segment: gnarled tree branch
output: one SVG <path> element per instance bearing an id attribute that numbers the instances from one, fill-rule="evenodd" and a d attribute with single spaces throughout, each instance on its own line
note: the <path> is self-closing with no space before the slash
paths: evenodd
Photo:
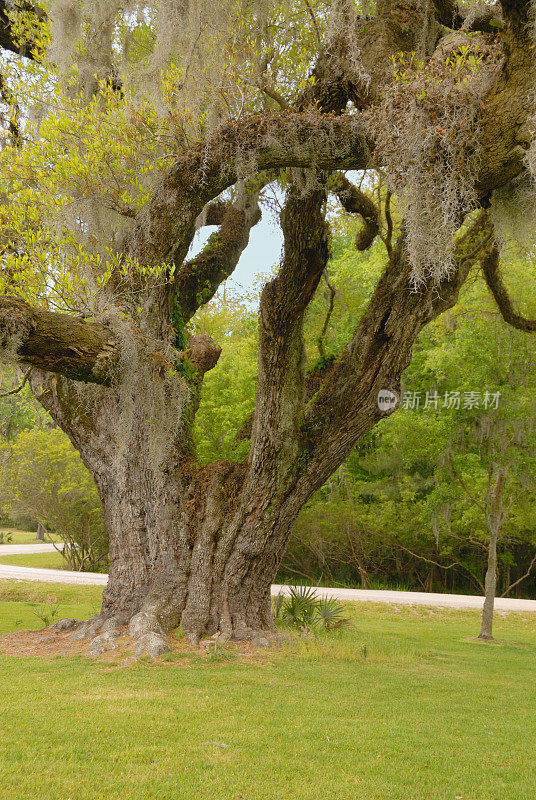
<path id="1" fill-rule="evenodd" d="M 258 192 L 255 191 L 233 203 L 223 204 L 210 204 L 207 215 L 207 224 L 220 224 L 219 230 L 210 236 L 206 245 L 198 256 L 178 267 L 172 301 L 177 323 L 183 327 L 192 317 L 200 306 L 208 302 L 214 295 L 220 285 L 234 270 L 249 241 L 250 231 L 262 217 L 258 204 Z"/>
<path id="2" fill-rule="evenodd" d="M 112 369 L 119 357 L 119 343 L 110 329 L 100 323 L 80 321 L 68 315 L 33 308 L 23 300 L 13 297 L 1 297 L 0 302 L 0 356 L 5 360 L 23 363 L 41 369 L 61 374 L 73 380 L 110 386 Z"/>
<path id="3" fill-rule="evenodd" d="M 195 220 L 205 205 L 237 181 L 244 164 L 250 162 L 252 174 L 268 170 L 290 167 L 308 167 L 312 164 L 321 169 L 365 169 L 370 159 L 370 146 L 367 142 L 363 124 L 355 117 L 332 116 L 309 110 L 303 113 L 289 112 L 271 115 L 254 116 L 222 125 L 206 142 L 194 146 L 183 153 L 160 182 L 151 199 L 138 215 L 136 224 L 121 243 L 121 249 L 145 265 L 156 265 L 183 261 L 192 240 Z"/>
<path id="4" fill-rule="evenodd" d="M 278 275 L 264 287 L 260 303 L 259 366 L 256 409 L 252 429 L 252 474 L 259 480 L 272 480 L 277 460 L 285 457 L 292 463 L 289 453 L 296 452 L 300 416 L 303 410 L 305 373 L 304 364 L 303 322 L 306 309 L 317 288 L 329 258 L 328 227 L 324 219 L 325 190 L 321 187 L 307 191 L 294 183 L 289 189 L 281 218 L 284 240 L 283 258 Z"/>
<path id="5" fill-rule="evenodd" d="M 346 176 L 341 173 L 335 173 L 330 179 L 329 186 L 336 194 L 343 208 L 350 213 L 359 214 L 363 221 L 363 227 L 356 236 L 355 245 L 357 250 L 363 251 L 369 248 L 380 231 L 380 220 L 378 208 L 372 200 L 360 189 L 350 182 Z"/>
<path id="6" fill-rule="evenodd" d="M 370 301 L 369 305 L 351 340 L 325 376 L 317 394 L 307 407 L 302 427 L 302 445 L 305 468 L 300 484 L 305 492 L 318 488 L 345 458 L 362 435 L 372 428 L 386 412 L 378 406 L 379 390 L 389 390 L 400 397 L 400 382 L 403 371 L 411 361 L 413 345 L 425 324 L 456 303 L 460 289 L 483 247 L 489 242 L 490 230 L 486 216 L 481 214 L 457 245 L 455 274 L 438 286 L 432 283 L 416 292 L 411 290 L 411 266 L 408 261 L 403 236 L 399 241 Z"/>
<path id="7" fill-rule="evenodd" d="M 497 246 L 494 246 L 489 253 L 481 261 L 481 265 L 486 283 L 495 301 L 504 321 L 516 329 L 525 332 L 532 332 L 536 331 L 536 320 L 527 319 L 515 312 L 513 305 L 502 279 L 500 272 L 500 267 L 499 252 Z"/>

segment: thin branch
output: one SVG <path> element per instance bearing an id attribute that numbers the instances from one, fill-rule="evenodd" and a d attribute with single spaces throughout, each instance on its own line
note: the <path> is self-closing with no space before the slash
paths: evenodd
<path id="1" fill-rule="evenodd" d="M 18 55 L 22 55 L 30 59 L 34 59 L 41 54 L 42 45 L 38 44 L 26 37 L 31 31 L 31 26 L 28 26 L 28 30 L 18 32 L 11 18 L 10 13 L 15 5 L 20 9 L 29 14 L 34 16 L 36 21 L 45 24 L 48 19 L 46 12 L 37 3 L 35 4 L 26 0 L 21 0 L 16 4 L 7 0 L 0 0 L 0 48 L 10 51 Z"/>
<path id="2" fill-rule="evenodd" d="M 323 277 L 330 293 L 329 306 L 320 335 L 317 341 L 320 357 L 324 359 L 325 357 L 325 351 L 323 342 L 334 308 L 336 293 L 335 287 L 330 283 L 327 269 L 325 269 L 323 273 Z"/>
<path id="3" fill-rule="evenodd" d="M 7 392 L 0 393 L 0 398 L 11 396 L 20 393 L 28 381 L 32 368 L 31 366 L 24 374 L 23 379 L 19 386 L 16 388 Z"/>
<path id="4" fill-rule="evenodd" d="M 437 566 L 442 569 L 451 569 L 454 567 L 458 566 L 467 571 L 469 574 L 475 581 L 484 593 L 484 586 L 475 574 L 465 565 L 461 562 L 455 561 L 451 564 L 445 565 L 414 552 L 400 544 L 399 542 L 395 542 L 396 546 L 418 559 Z"/>
<path id="5" fill-rule="evenodd" d="M 275 89 L 265 82 L 261 82 L 260 87 L 261 91 L 277 103 L 281 109 L 287 109 L 289 105 L 283 96 Z"/>
<path id="6" fill-rule="evenodd" d="M 349 213 L 358 214 L 363 219 L 363 227 L 358 233 L 355 240 L 355 246 L 358 251 L 365 251 L 370 247 L 380 232 L 380 216 L 378 208 L 371 198 L 367 196 L 364 192 L 349 181 L 343 173 L 336 173 L 330 177 L 329 187 L 337 196 L 344 209 Z"/>
<path id="7" fill-rule="evenodd" d="M 517 580 L 509 585 L 500 597 L 505 597 L 509 592 L 529 576 L 536 562 L 536 552 L 532 559 L 527 571 Z"/>
<path id="8" fill-rule="evenodd" d="M 320 32 L 318 26 L 313 10 L 310 4 L 309 0 L 303 0 L 306 7 L 309 15 L 312 21 L 313 26 L 315 31 L 315 35 L 317 40 L 317 44 L 321 47 L 322 43 Z"/>
<path id="9" fill-rule="evenodd" d="M 500 524 L 501 528 L 504 523 L 508 517 L 509 513 L 512 508 L 518 501 L 522 496 L 528 492 L 528 488 L 522 488 L 519 492 L 511 497 L 509 502 L 507 506 L 503 511 L 501 515 Z"/>
<path id="10" fill-rule="evenodd" d="M 390 190 L 387 190 L 384 208 L 385 217 L 387 225 L 387 232 L 385 238 L 385 244 L 390 260 L 392 256 L 392 239 L 394 226 L 391 211 L 391 202 L 392 194 Z"/>
<path id="11" fill-rule="evenodd" d="M 466 484 L 461 477 L 455 468 L 452 458 L 451 454 L 449 452 L 446 457 L 453 474 L 455 478 L 471 501 L 487 515 L 487 511 L 486 506 L 475 497 L 469 490 Z"/>
<path id="12" fill-rule="evenodd" d="M 414 552 L 408 548 L 402 545 L 398 542 L 395 542 L 395 545 L 400 549 L 408 553 L 414 557 L 418 559 L 434 565 L 442 569 L 450 569 L 456 566 L 465 566 L 457 561 L 452 562 L 451 564 L 445 565 L 427 557 Z"/>

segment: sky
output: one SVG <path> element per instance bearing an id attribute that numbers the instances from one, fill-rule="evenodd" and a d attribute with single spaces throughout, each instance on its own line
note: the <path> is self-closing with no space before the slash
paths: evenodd
<path id="1" fill-rule="evenodd" d="M 262 209 L 262 219 L 251 231 L 248 246 L 243 252 L 234 273 L 226 282 L 226 288 L 247 291 L 253 288 L 256 277 L 260 274 L 269 274 L 273 265 L 278 264 L 280 259 L 283 242 L 282 233 L 276 216 L 272 210 L 264 205 Z M 196 236 L 190 251 L 190 257 L 198 253 L 203 247 L 211 233 L 218 229 L 214 226 L 208 226 L 201 229 Z"/>
<path id="2" fill-rule="evenodd" d="M 271 274 L 273 266 L 279 264 L 283 245 L 283 236 L 280 226 L 278 215 L 270 204 L 263 203 L 261 207 L 262 213 L 262 219 L 251 231 L 248 247 L 244 251 L 235 270 L 232 275 L 225 283 L 224 287 L 246 292 L 254 288 L 257 276 L 262 275 L 267 276 Z M 197 234 L 191 247 L 189 257 L 194 256 L 201 250 L 211 233 L 217 230 L 216 226 L 208 226 L 201 229 Z M 276 205 L 281 205 L 284 198 L 282 191 L 275 189 L 272 198 Z M 346 176 L 352 181 L 359 181 L 359 174 L 354 171 L 349 171 Z"/>

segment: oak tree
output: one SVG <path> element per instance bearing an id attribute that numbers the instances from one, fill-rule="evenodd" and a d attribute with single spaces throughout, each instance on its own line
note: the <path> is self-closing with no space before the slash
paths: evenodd
<path id="1" fill-rule="evenodd" d="M 498 190 L 518 209 L 522 192 L 530 193 L 533 168 L 534 58 L 533 6 L 529 0 L 458 4 L 449 0 L 412 0 L 272 2 L 268 0 L 181 1 L 54 0 L 37 16 L 31 4 L 2 5 L 3 46 L 30 55 L 21 74 L 12 66 L 10 91 L 28 112 L 28 126 L 2 151 L 3 199 L 0 224 L 4 294 L 0 301 L 0 344 L 3 359 L 28 367 L 32 391 L 79 451 L 99 490 L 110 541 L 110 572 L 100 615 L 76 634 L 99 635 L 102 646 L 127 622 L 140 651 L 165 648 L 165 632 L 180 623 L 192 643 L 209 634 L 242 640 L 272 629 L 270 588 L 298 512 L 369 430 L 398 404 L 401 377 L 421 329 L 454 304 L 472 269 L 481 264 L 500 311 L 509 324 L 530 332 L 536 324 L 517 313 L 501 276 L 500 249 L 488 209 Z M 254 415 L 244 430 L 251 443 L 245 460 L 198 463 L 192 433 L 204 376 L 218 361 L 222 344 L 202 333 L 190 338 L 188 324 L 234 270 L 260 215 L 266 188 L 277 182 L 286 189 L 281 221 L 285 247 L 277 274 L 263 289 L 259 311 L 258 372 Z M 339 355 L 307 370 L 303 340 L 304 319 L 329 262 L 330 236 L 326 208 L 330 196 L 363 221 L 355 246 L 363 252 L 380 236 L 385 246 L 385 267 L 365 311 Z M 188 257 L 197 226 L 218 226 L 199 255 Z M 389 390 L 392 406 L 377 403 L 380 390 Z M 403 222 L 390 212 L 395 201 Z"/>

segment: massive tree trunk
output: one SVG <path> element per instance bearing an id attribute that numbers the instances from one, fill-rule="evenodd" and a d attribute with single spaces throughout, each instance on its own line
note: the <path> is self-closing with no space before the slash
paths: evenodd
<path id="1" fill-rule="evenodd" d="M 36 372 L 32 376 L 33 389 L 53 418 L 69 435 L 95 479 L 101 499 L 110 542 L 110 571 L 99 621 L 94 619 L 88 633 L 96 634 L 105 620 L 119 626 L 129 624 L 132 635 L 140 639 L 148 634 L 165 632 L 181 624 L 190 641 L 218 632 L 222 638 L 246 639 L 271 630 L 270 590 L 297 511 L 280 516 L 281 504 L 276 497 L 284 487 L 271 484 L 253 491 L 245 482 L 247 465 L 233 462 L 218 462 L 200 468 L 190 456 L 186 430 L 173 424 L 157 433 L 159 438 L 175 442 L 162 453 L 151 448 L 155 419 L 148 416 L 145 396 L 134 400 L 126 416 L 121 393 L 111 388 L 87 387 L 61 377 L 50 378 Z M 160 425 L 185 412 L 179 403 L 156 423 Z"/>
<path id="2" fill-rule="evenodd" d="M 422 291 L 420 309 L 415 313 L 409 288 L 411 270 L 401 241 L 344 355 L 326 372 L 321 389 L 307 407 L 310 420 L 302 414 L 306 389 L 301 317 L 327 263 L 327 229 L 322 219 L 323 190 L 304 198 L 298 190 L 290 192 L 283 220 L 287 251 L 279 275 L 265 287 L 261 301 L 259 369 L 257 405 L 252 427 L 250 456 L 245 463 L 217 462 L 204 467 L 197 465 L 190 436 L 203 370 L 212 366 L 220 350 L 205 336 L 188 343 L 189 365 L 197 370 L 169 373 L 162 354 L 140 345 L 130 354 L 129 365 L 118 386 L 87 384 L 34 369 L 30 381 L 36 396 L 73 442 L 94 477 L 101 498 L 110 541 L 110 572 L 100 617 L 89 624 L 85 632 L 93 636 L 107 623 L 96 644 L 106 647 L 111 630 L 126 623 L 142 649 L 165 648 L 164 633 L 180 624 L 192 643 L 214 633 L 225 640 L 251 638 L 273 630 L 269 591 L 285 550 L 294 521 L 307 499 L 324 483 L 361 437 L 389 412 L 378 405 L 378 393 L 385 388 L 400 396 L 400 381 L 420 329 L 454 301 L 469 269 L 462 257 L 468 243 L 460 244 L 460 268 L 456 276 L 444 284 L 441 299 L 433 287 Z M 123 334 L 108 330 L 103 347 L 109 352 L 120 346 Z M 479 219 L 471 230 L 470 243 L 485 242 L 486 228 Z M 303 237 L 304 226 L 316 216 L 316 235 Z M 72 364 L 58 358 L 65 373 L 79 374 Z M 325 404 L 340 392 L 340 402 L 332 409 Z M 33 363 L 38 363 L 40 338 L 36 339 Z M 347 413 L 344 431 L 336 414 Z M 354 363 L 350 371 L 340 368 L 349 358 Z M 25 349 L 33 348 L 28 330 Z M 62 353 L 66 344 L 60 339 L 57 344 Z M 23 314 L 23 304 L 15 306 Z"/>
<path id="3" fill-rule="evenodd" d="M 97 647 L 106 647 L 117 626 L 127 624 L 142 651 L 165 647 L 165 632 L 180 623 L 192 642 L 215 632 L 224 639 L 251 637 L 271 629 L 270 589 L 298 512 L 312 495 L 342 463 L 362 436 L 399 404 L 402 375 L 422 327 L 454 304 L 471 267 L 485 253 L 488 283 L 506 320 L 531 330 L 536 326 L 515 314 L 499 276 L 489 220 L 482 208 L 464 227 L 448 270 L 416 288 L 404 228 L 396 239 L 387 199 L 383 216 L 373 200 L 334 169 L 382 170 L 382 148 L 374 121 L 393 86 L 392 56 L 419 50 L 434 71 L 466 42 L 466 34 L 447 34 L 443 25 L 495 33 L 494 52 L 500 52 L 489 90 L 466 101 L 479 109 L 480 149 L 474 182 L 474 201 L 487 208 L 490 192 L 522 173 L 533 127 L 533 43 L 528 30 L 529 0 L 473 11 L 466 26 L 465 13 L 452 1 L 379 0 L 374 18 L 358 20 L 353 2 L 334 0 L 333 10 L 340 27 L 328 34 L 309 82 L 290 109 L 230 119 L 201 140 L 183 148 L 125 232 L 112 243 L 121 256 L 93 300 L 92 321 L 29 307 L 21 298 L 0 299 L 0 348 L 4 358 L 32 367 L 31 386 L 45 408 L 69 436 L 97 482 L 110 538 L 110 575 L 101 614 L 74 635 L 99 634 Z M 258 381 L 249 455 L 244 463 L 219 462 L 203 467 L 196 462 L 191 433 L 204 373 L 215 365 L 221 349 L 205 335 L 186 342 L 188 322 L 235 267 L 259 215 L 259 187 L 286 169 L 287 198 L 281 221 L 286 245 L 279 272 L 265 287 L 260 302 Z M 387 264 L 364 315 L 341 353 L 320 373 L 312 396 L 305 375 L 304 318 L 329 259 L 329 235 L 324 210 L 330 186 L 348 212 L 359 214 L 365 224 L 355 243 L 363 251 L 381 234 L 387 251 Z M 219 230 L 201 256 L 185 261 L 202 209 Z M 427 122 L 437 146 L 436 159 L 447 152 L 433 113 Z M 219 196 L 242 178 L 245 163 L 250 173 L 230 201 Z M 461 202 L 453 212 L 460 225 L 474 206 Z M 389 409 L 377 403 L 380 390 L 394 401 Z M 451 170 L 471 156 L 463 151 Z M 398 123 L 383 136 L 398 136 Z M 356 113 L 345 113 L 350 100 Z"/>

